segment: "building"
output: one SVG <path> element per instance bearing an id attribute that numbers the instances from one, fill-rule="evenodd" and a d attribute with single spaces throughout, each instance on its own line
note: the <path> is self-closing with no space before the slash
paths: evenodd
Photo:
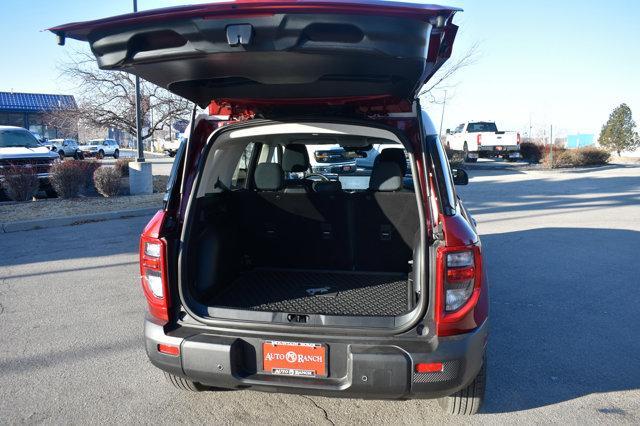
<path id="1" fill-rule="evenodd" d="M 59 130 L 47 124 L 47 114 L 57 110 L 76 109 L 77 105 L 73 96 L 69 95 L 41 94 L 35 93 L 0 92 L 0 125 L 8 125 L 22 127 L 26 128 L 44 138 L 58 138 Z"/>
<path id="2" fill-rule="evenodd" d="M 566 148 L 579 148 L 584 147 L 591 146 L 595 145 L 594 136 L 593 134 L 575 134 L 571 135 L 567 135 L 566 140 Z"/>

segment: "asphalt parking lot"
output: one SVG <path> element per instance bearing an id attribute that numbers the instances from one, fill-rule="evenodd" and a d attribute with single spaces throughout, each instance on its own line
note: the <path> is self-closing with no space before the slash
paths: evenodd
<path id="1" fill-rule="evenodd" d="M 491 327 L 488 393 L 484 413 L 473 418 L 477 423 L 640 423 L 640 342 L 638 338 L 640 295 L 640 167 L 618 166 L 562 172 L 527 171 L 517 168 L 487 168 L 480 165 L 470 170 L 471 183 L 459 192 L 479 223 L 491 287 Z M 142 318 L 145 307 L 138 280 L 137 237 L 146 221 L 145 217 L 115 221 L 0 235 L 0 417 L 3 423 L 287 423 L 381 424 L 461 422 L 442 415 L 434 401 L 370 401 L 259 393 L 250 391 L 182 393 L 165 385 L 161 373 L 147 362 L 142 340 Z"/>

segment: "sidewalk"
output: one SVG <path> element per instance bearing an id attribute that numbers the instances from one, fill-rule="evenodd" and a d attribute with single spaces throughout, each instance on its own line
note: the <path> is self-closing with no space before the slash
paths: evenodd
<path id="1" fill-rule="evenodd" d="M 133 216 L 150 215 L 162 207 L 163 193 L 154 193 L 156 194 L 134 196 L 100 197 L 90 197 L 71 199 L 46 199 L 29 202 L 6 202 L 0 203 L 0 233 L 13 232 L 19 231 L 72 225 L 89 221 L 101 221 Z"/>

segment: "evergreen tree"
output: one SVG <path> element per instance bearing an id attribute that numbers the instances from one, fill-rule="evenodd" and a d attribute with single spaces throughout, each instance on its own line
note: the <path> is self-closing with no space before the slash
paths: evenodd
<path id="1" fill-rule="evenodd" d="M 599 138 L 599 144 L 608 149 L 614 151 L 619 155 L 621 151 L 633 150 L 640 145 L 640 138 L 635 130 L 636 125 L 633 119 L 631 109 L 624 103 L 614 109 L 605 125 L 602 128 Z"/>

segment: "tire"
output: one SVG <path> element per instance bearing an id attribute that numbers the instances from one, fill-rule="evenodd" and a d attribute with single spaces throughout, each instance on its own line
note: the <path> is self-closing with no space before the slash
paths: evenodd
<path id="1" fill-rule="evenodd" d="M 177 376 L 167 372 L 164 372 L 164 376 L 169 383 L 176 388 L 183 391 L 194 392 L 199 392 L 204 391 L 212 389 L 211 388 L 190 380 Z"/>
<path id="2" fill-rule="evenodd" d="M 169 155 L 170 158 L 172 158 L 176 156 L 176 152 L 174 151 L 170 151 L 168 155 Z"/>
<path id="3" fill-rule="evenodd" d="M 58 196 L 58 195 L 55 190 L 51 187 L 47 187 L 45 190 L 45 191 L 47 198 L 57 198 Z"/>
<path id="4" fill-rule="evenodd" d="M 117 149 L 115 150 L 113 155 L 114 159 L 118 159 L 119 157 L 119 150 Z"/>
<path id="5" fill-rule="evenodd" d="M 474 380 L 466 387 L 447 397 L 439 398 L 438 402 L 442 410 L 446 413 L 452 415 L 473 415 L 478 413 L 481 408 L 484 401 L 486 384 L 486 358 L 481 368 Z"/>
<path id="6" fill-rule="evenodd" d="M 65 154 L 63 150 L 59 150 L 58 153 L 58 154 L 60 158 L 60 159 L 64 159 L 65 158 Z"/>
<path id="7" fill-rule="evenodd" d="M 103 150 L 99 150 L 97 154 L 96 153 L 96 158 L 99 159 L 103 159 L 104 157 L 104 152 Z"/>

